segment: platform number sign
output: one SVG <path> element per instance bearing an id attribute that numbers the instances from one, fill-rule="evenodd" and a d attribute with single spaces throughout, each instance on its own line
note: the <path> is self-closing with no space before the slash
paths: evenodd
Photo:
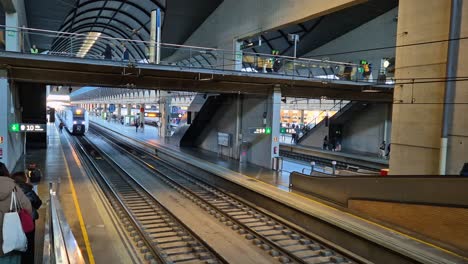
<path id="1" fill-rule="evenodd" d="M 271 131 L 272 133 L 271 127 L 258 127 L 254 128 L 249 128 L 250 133 L 253 134 L 271 134 Z"/>
<path id="2" fill-rule="evenodd" d="M 10 125 L 10 131 L 16 133 L 22 132 L 26 132 L 31 133 L 29 132 L 35 133 L 39 133 L 46 132 L 46 125 L 44 124 L 25 124 L 15 123 Z"/>

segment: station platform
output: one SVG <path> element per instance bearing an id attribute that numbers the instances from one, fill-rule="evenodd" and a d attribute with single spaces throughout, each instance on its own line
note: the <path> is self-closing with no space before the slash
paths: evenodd
<path id="1" fill-rule="evenodd" d="M 108 130 L 114 134 L 116 140 L 135 140 L 136 144 L 149 149 L 157 149 L 157 152 L 186 163 L 246 189 L 252 191 L 277 202 L 283 206 L 332 225 L 344 230 L 354 236 L 358 236 L 386 247 L 392 251 L 397 252 L 419 262 L 426 263 L 465 263 L 468 259 L 458 254 L 441 248 L 435 245 L 412 236 L 392 229 L 329 205 L 320 201 L 291 192 L 288 188 L 289 174 L 286 170 L 301 171 L 302 168 L 307 168 L 306 164 L 300 162 L 285 160 L 284 172 L 278 173 L 271 170 L 251 165 L 241 165 L 237 162 L 220 157 L 215 153 L 206 152 L 201 150 L 180 148 L 171 144 L 168 140 L 159 139 L 156 127 L 145 126 L 144 131 L 137 132 L 134 127 L 124 126 L 118 123 L 109 122 L 96 117 L 91 117 L 90 121 L 96 125 Z M 288 217 L 284 215 L 280 217 Z"/>
<path id="2" fill-rule="evenodd" d="M 121 133 L 134 139 L 158 146 L 164 145 L 164 147 L 193 156 L 223 167 L 230 170 L 272 185 L 282 190 L 289 191 L 289 174 L 294 171 L 306 171 L 310 174 L 310 165 L 305 162 L 287 158 L 283 159 L 283 168 L 281 172 L 277 172 L 273 170 L 265 168 L 252 164 L 240 164 L 238 160 L 233 159 L 220 156 L 216 153 L 200 149 L 190 148 L 181 148 L 175 145 L 168 139 L 161 139 L 158 135 L 158 128 L 152 126 L 146 125 L 143 130 L 139 129 L 136 132 L 136 128 L 132 126 L 124 126 L 117 122 L 107 121 L 95 116 L 90 116 L 90 121 L 94 122 L 100 125 Z M 323 168 L 315 168 L 319 172 L 323 172 Z"/>
<path id="3" fill-rule="evenodd" d="M 361 167 L 378 170 L 389 167 L 389 160 L 381 158 L 376 155 L 372 155 L 363 153 L 352 152 L 334 151 L 324 150 L 320 148 L 306 146 L 287 143 L 280 143 L 280 151 L 294 154 L 291 156 L 296 156 L 302 159 L 306 159 L 307 156 L 321 158 L 327 160 L 334 160 L 338 162 L 346 163 L 357 167 Z"/>
<path id="4" fill-rule="evenodd" d="M 103 201 L 102 196 L 86 175 L 80 161 L 67 141 L 68 133 L 60 133 L 57 128 L 58 124 L 48 123 L 47 128 L 47 149 L 32 149 L 27 151 L 26 164 L 34 163 L 42 172 L 43 177 L 40 182 L 35 188 L 43 203 L 38 212 L 40 218 L 36 221 L 35 256 L 36 263 L 42 263 L 45 253 L 44 249 L 45 237 L 45 223 L 48 215 L 47 208 L 49 204 L 49 184 L 54 183 L 57 187 L 56 192 L 70 230 L 61 230 L 65 232 L 72 231 L 79 249 L 86 263 L 139 263 L 132 252 L 129 252 L 126 242 L 121 239 L 122 230 L 118 230 L 112 222 L 110 214 L 111 207 L 107 208 Z M 14 171 L 23 171 L 23 160 L 20 160 Z M 67 252 L 73 254 L 77 252 Z"/>

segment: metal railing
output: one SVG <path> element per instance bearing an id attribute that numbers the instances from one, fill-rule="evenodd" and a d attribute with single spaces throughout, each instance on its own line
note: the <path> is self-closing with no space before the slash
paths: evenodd
<path id="1" fill-rule="evenodd" d="M 76 240 L 66 219 L 58 198 L 56 194 L 57 190 L 57 183 L 50 183 L 49 194 L 49 204 L 45 227 L 45 233 L 43 257 L 43 263 L 49 263 L 53 264 L 57 263 L 66 264 L 82 264 L 86 263 Z"/>
<path id="2" fill-rule="evenodd" d="M 350 102 L 346 100 L 340 100 L 339 102 L 334 104 L 331 108 L 324 110 L 323 110 L 310 122 L 304 125 L 309 129 L 311 129 L 313 128 L 325 118 L 326 117 L 322 115 L 324 114 L 331 113 L 331 115 L 328 115 L 329 118 L 340 111 L 342 111 L 340 110 Z"/>
<path id="3" fill-rule="evenodd" d="M 105 36 L 102 32 L 76 33 L 63 32 L 21 27 L 8 27 L 0 24 L 0 31 L 3 31 L 6 47 L 10 41 L 18 41 L 20 47 L 7 48 L 8 51 L 14 51 L 24 53 L 36 53 L 32 48 L 36 39 L 40 38 L 46 43 L 48 39 L 51 44 L 51 50 L 41 50 L 37 52 L 44 55 L 91 59 L 121 61 L 125 63 L 142 64 L 154 64 L 156 60 L 154 49 L 159 46 L 161 50 L 160 64 L 170 66 L 247 72 L 316 79 L 327 81 L 345 80 L 370 83 L 363 78 L 359 78 L 358 65 L 354 64 L 334 61 L 303 58 L 239 51 L 164 43 L 157 44 L 153 42 L 142 40 L 132 40 Z"/>

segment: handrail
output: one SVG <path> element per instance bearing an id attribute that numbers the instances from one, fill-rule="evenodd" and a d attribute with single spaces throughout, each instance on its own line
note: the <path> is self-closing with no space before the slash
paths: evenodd
<path id="1" fill-rule="evenodd" d="M 57 183 L 50 183 L 49 190 L 49 207 L 47 213 L 47 217 L 45 231 L 44 248 L 43 263 L 49 263 L 53 264 L 57 263 L 66 264 L 84 264 L 85 262 L 82 253 L 66 219 L 58 198 L 56 195 Z"/>
<path id="2" fill-rule="evenodd" d="M 300 61 L 322 63 L 328 63 L 342 65 L 347 65 L 355 67 L 360 65 L 352 63 L 326 60 L 315 59 L 309 58 L 297 58 L 289 56 L 280 55 L 276 55 L 261 53 L 239 51 L 243 54 L 253 55 L 258 56 L 266 56 L 285 59 L 288 59 L 296 61 Z M 4 28 L 6 30 L 11 28 L 31 34 L 32 33 L 28 31 L 35 31 L 39 32 L 57 34 L 53 37 L 65 37 L 60 35 L 65 35 L 69 37 L 88 37 L 87 33 L 76 33 L 61 31 L 55 31 L 43 29 L 23 27 L 19 27 L 3 25 L 0 25 L 0 28 Z M 232 53 L 238 53 L 231 50 L 190 45 L 185 45 L 169 43 L 160 43 L 161 46 L 192 49 L 199 49 L 209 51 L 218 51 Z M 114 40 L 123 42 L 127 42 L 140 43 L 148 45 L 154 45 L 151 41 L 128 39 L 103 36 L 98 37 L 102 39 Z"/>
<path id="3" fill-rule="evenodd" d="M 335 105 L 329 109 L 323 110 L 310 122 L 305 125 L 305 126 L 309 126 L 310 124 L 315 123 L 314 128 L 317 124 L 317 119 L 324 113 L 328 111 L 332 111 L 335 107 L 342 104 L 345 100 L 341 100 L 337 103 L 335 103 Z M 342 108 L 341 106 L 340 108 L 337 112 L 341 110 Z M 346 105 L 347 104 L 343 105 L 346 106 Z M 312 126 L 311 128 L 313 128 Z"/>

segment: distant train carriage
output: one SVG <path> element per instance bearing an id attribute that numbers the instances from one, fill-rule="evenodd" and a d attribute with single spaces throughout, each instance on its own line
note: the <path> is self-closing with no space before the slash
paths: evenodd
<path id="1" fill-rule="evenodd" d="M 74 107 L 67 107 L 59 112 L 59 118 L 64 124 L 67 129 L 71 134 L 78 135 L 83 135 L 88 130 L 89 126 L 88 112 L 84 108 Z"/>

